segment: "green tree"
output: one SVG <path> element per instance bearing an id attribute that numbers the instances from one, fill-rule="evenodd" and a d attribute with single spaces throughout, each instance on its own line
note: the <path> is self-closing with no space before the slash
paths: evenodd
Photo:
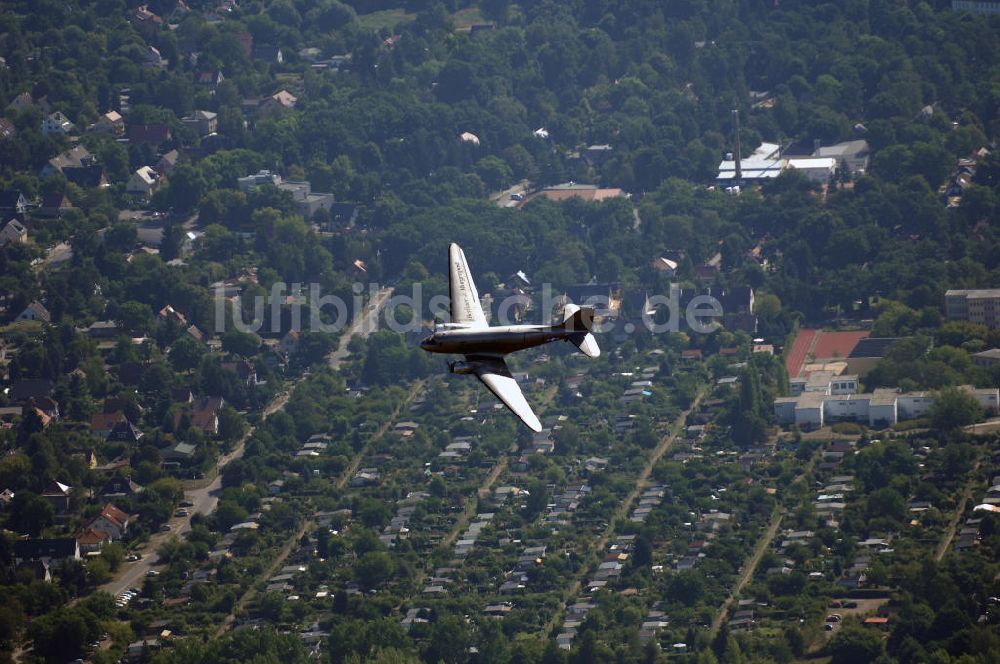
<path id="1" fill-rule="evenodd" d="M 244 357 L 251 357 L 256 354 L 260 344 L 260 339 L 255 335 L 251 333 L 245 333 L 235 329 L 230 329 L 225 332 L 222 337 L 222 347 L 224 351 L 233 355 Z"/>
<path id="2" fill-rule="evenodd" d="M 143 303 L 135 301 L 129 301 L 122 304 L 119 308 L 115 321 L 117 326 L 124 331 L 140 335 L 151 332 L 155 324 L 155 318 L 152 311 L 149 306 Z"/>
<path id="3" fill-rule="evenodd" d="M 948 387 L 936 392 L 931 410 L 931 421 L 935 429 L 942 432 L 950 432 L 978 421 L 982 416 L 982 410 L 975 398 L 967 392 L 959 388 Z"/>
<path id="4" fill-rule="evenodd" d="M 369 551 L 359 558 L 354 567 L 356 578 L 367 588 L 376 588 L 390 578 L 395 571 L 395 563 L 390 555 L 382 551 Z"/>
<path id="5" fill-rule="evenodd" d="M 831 664 L 864 664 L 875 661 L 882 653 L 883 646 L 881 634 L 873 630 L 866 629 L 858 625 L 846 625 L 832 639 L 829 646 L 829 651 L 832 657 Z"/>
<path id="6" fill-rule="evenodd" d="M 234 442 L 240 439 L 244 435 L 247 430 L 247 423 L 241 414 L 233 408 L 227 404 L 221 410 L 219 414 L 219 434 L 222 439 L 227 442 Z"/>

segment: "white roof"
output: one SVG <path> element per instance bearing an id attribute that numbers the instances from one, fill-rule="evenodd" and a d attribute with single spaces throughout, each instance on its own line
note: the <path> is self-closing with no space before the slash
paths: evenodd
<path id="1" fill-rule="evenodd" d="M 143 166 L 136 170 L 135 174 L 147 184 L 151 185 L 155 183 L 158 177 L 158 175 L 154 169 L 149 166 Z"/>
<path id="2" fill-rule="evenodd" d="M 751 166 L 747 160 L 742 160 L 742 179 L 758 179 L 776 178 L 781 174 L 782 168 L 782 162 L 779 160 L 755 163 Z M 735 161 L 723 161 L 720 165 L 717 180 L 726 180 L 735 179 Z"/>
<path id="3" fill-rule="evenodd" d="M 836 166 L 836 159 L 832 157 L 805 157 L 801 158 L 792 158 L 787 160 L 787 166 L 791 168 L 804 169 L 802 170 L 812 169 L 833 170 Z"/>

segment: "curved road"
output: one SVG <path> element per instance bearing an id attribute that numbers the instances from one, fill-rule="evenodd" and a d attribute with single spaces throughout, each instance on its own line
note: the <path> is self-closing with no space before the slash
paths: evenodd
<path id="1" fill-rule="evenodd" d="M 160 563 L 156 552 L 169 538 L 189 532 L 191 525 L 191 517 L 195 514 L 207 515 L 214 511 L 218 503 L 218 496 L 222 487 L 222 470 L 228 463 L 243 456 L 246 441 L 253 432 L 252 427 L 235 448 L 227 454 L 220 457 L 216 464 L 217 473 L 215 479 L 203 488 L 185 490 L 185 500 L 192 502 L 194 507 L 188 508 L 190 515 L 185 517 L 172 517 L 168 522 L 170 531 L 154 533 L 142 548 L 146 553 L 141 561 L 123 563 L 116 578 L 99 588 L 115 596 L 132 587 L 141 588 L 145 576 Z M 340 338 L 338 346 L 328 357 L 329 365 L 336 370 L 349 355 L 348 345 L 353 335 L 365 338 L 378 329 L 378 319 L 382 309 L 388 301 L 393 291 L 392 287 L 385 287 L 378 292 L 366 306 L 362 315 L 357 317 Z M 283 409 L 291 393 L 292 387 L 278 395 L 265 407 L 262 415 L 263 419 Z"/>

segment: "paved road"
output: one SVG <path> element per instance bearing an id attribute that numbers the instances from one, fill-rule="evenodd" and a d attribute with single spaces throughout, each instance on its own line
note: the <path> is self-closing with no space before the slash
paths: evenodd
<path id="1" fill-rule="evenodd" d="M 497 206 L 502 207 L 517 207 L 527 195 L 529 183 L 526 179 L 498 193 L 491 194 L 490 198 L 494 201 Z M 512 194 L 520 195 L 521 200 L 512 198 Z"/>
<path id="2" fill-rule="evenodd" d="M 348 346 L 353 336 L 367 337 L 378 328 L 378 320 L 382 309 L 388 301 L 393 291 L 393 287 L 386 287 L 377 292 L 365 307 L 363 315 L 355 319 L 340 338 L 339 347 L 328 356 L 330 367 L 337 370 L 340 365 L 349 355 Z"/>
<path id="3" fill-rule="evenodd" d="M 215 510 L 222 487 L 222 470 L 228 463 L 243 456 L 247 439 L 252 433 L 252 429 L 230 453 L 220 457 L 216 465 L 218 471 L 214 480 L 206 486 L 185 491 L 185 499 L 193 503 L 193 507 L 188 508 L 190 515 L 185 517 L 172 517 L 168 522 L 170 531 L 154 533 L 147 544 L 142 548 L 143 560 L 124 563 L 118 577 L 100 588 L 114 596 L 131 587 L 141 588 L 144 578 L 160 563 L 156 551 L 171 537 L 182 535 L 190 530 L 191 517 L 195 514 L 209 515 Z M 379 291 L 366 307 L 362 316 L 355 319 L 340 338 L 338 347 L 329 357 L 329 365 L 336 370 L 349 354 L 347 347 L 352 337 L 356 335 L 366 337 L 378 328 L 378 317 L 393 291 L 390 286 Z M 274 398 L 264 409 L 263 419 L 283 409 L 289 398 L 291 392 L 290 388 Z"/>

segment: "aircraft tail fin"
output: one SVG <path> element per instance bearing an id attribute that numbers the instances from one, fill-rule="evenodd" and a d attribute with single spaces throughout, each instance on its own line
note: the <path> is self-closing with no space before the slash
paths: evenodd
<path id="1" fill-rule="evenodd" d="M 583 307 L 570 303 L 564 307 L 564 319 L 560 327 L 572 333 L 568 338 L 580 351 L 589 357 L 599 357 L 600 349 L 595 338 L 591 332 L 593 325 L 594 311 L 593 307 Z"/>

